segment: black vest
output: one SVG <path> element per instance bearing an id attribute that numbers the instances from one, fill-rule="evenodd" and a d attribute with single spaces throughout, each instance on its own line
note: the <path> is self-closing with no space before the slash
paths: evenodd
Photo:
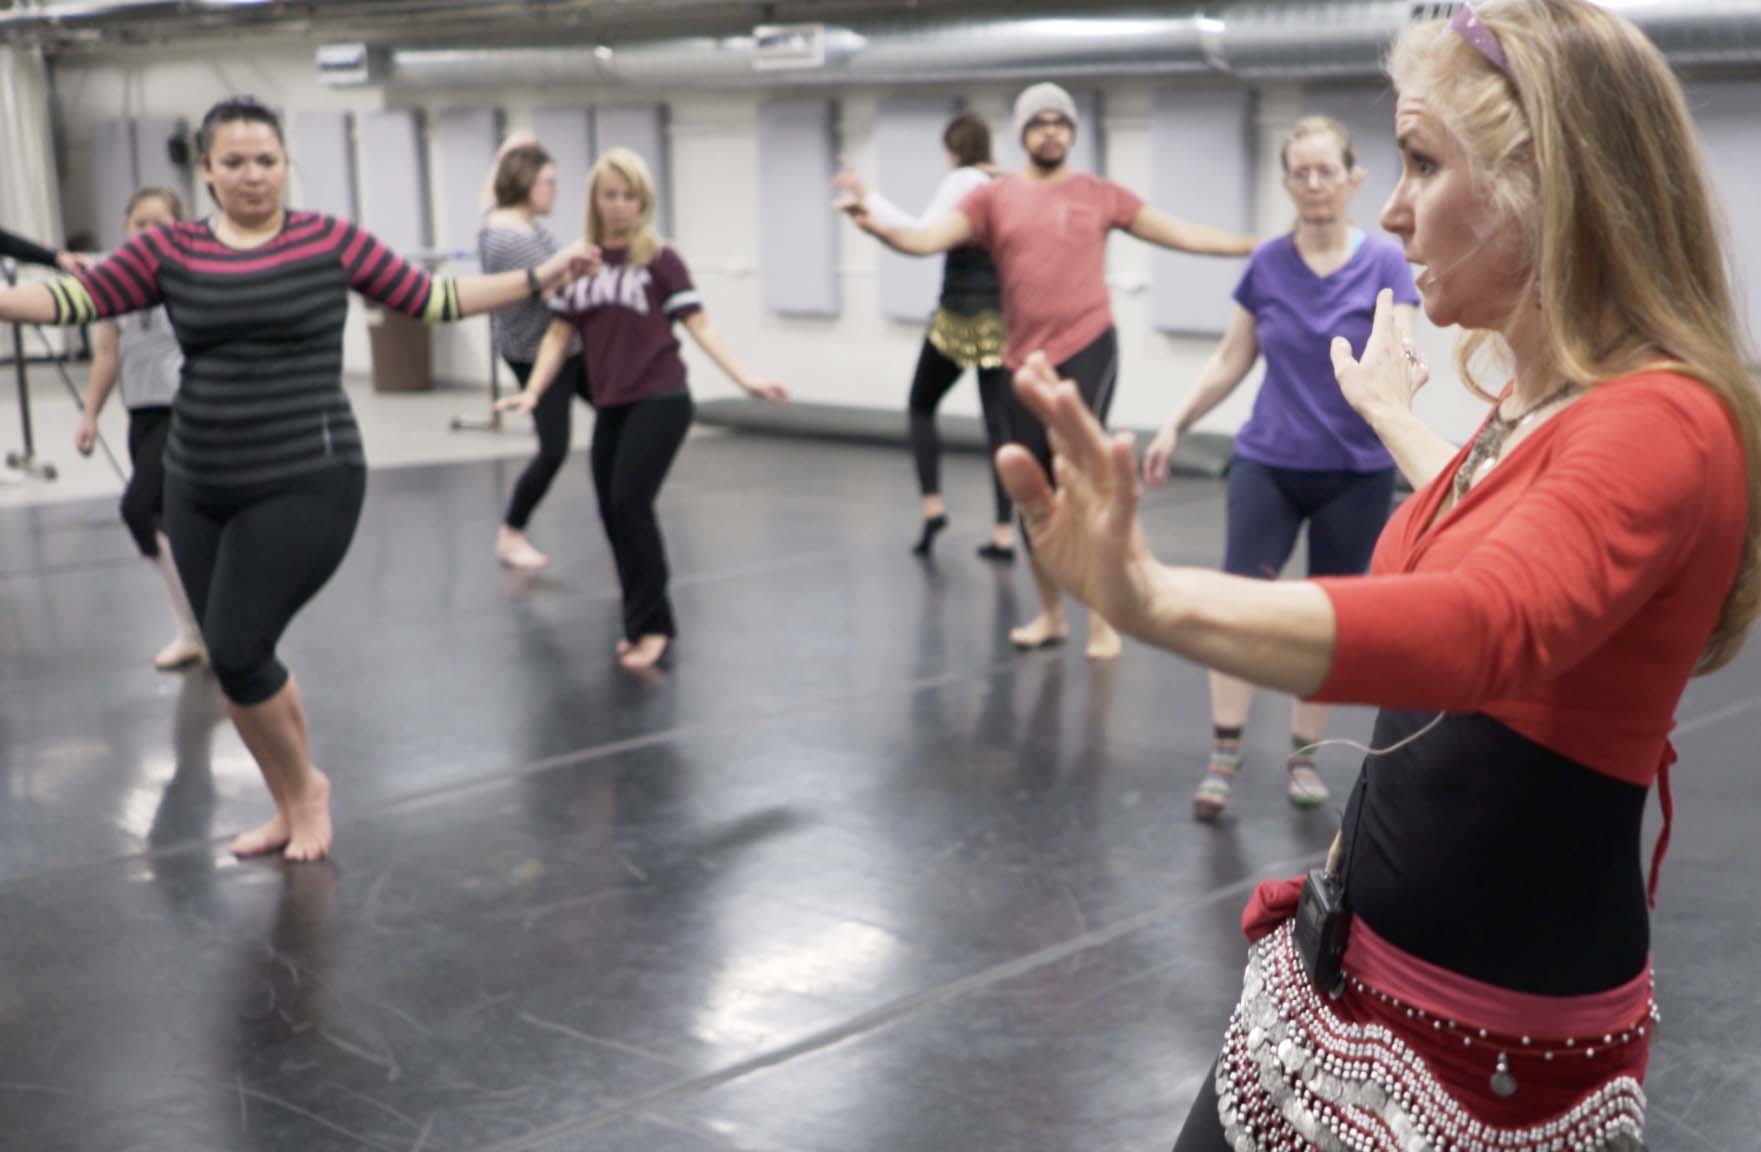
<path id="1" fill-rule="evenodd" d="M 1000 280 L 996 266 L 987 249 L 978 245 L 964 245 L 948 251 L 945 258 L 943 283 L 939 303 L 941 309 L 960 315 L 969 316 L 988 311 L 1000 311 L 1001 297 Z"/>

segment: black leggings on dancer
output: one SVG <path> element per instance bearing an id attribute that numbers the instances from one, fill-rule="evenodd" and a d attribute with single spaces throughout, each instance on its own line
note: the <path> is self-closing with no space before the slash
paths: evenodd
<path id="1" fill-rule="evenodd" d="M 532 414 L 540 449 L 517 480 L 505 516 L 506 526 L 523 532 L 533 512 L 546 493 L 569 453 L 572 431 L 572 402 L 576 396 L 590 403 L 582 358 L 576 355 L 566 358 L 556 378 L 540 399 Z M 534 364 L 506 360 L 522 388 L 528 382 Z"/>
<path id="2" fill-rule="evenodd" d="M 358 522 L 365 494 L 366 469 L 353 465 L 335 465 L 290 480 L 261 485 L 201 486 L 170 476 L 166 483 L 164 523 L 177 567 L 202 630 L 212 667 L 228 700 L 247 707 L 269 700 L 284 688 L 289 676 L 274 651 L 288 623 L 340 566 Z"/>
<path id="3" fill-rule="evenodd" d="M 1190 1111 L 1172 1152 L 1232 1152 L 1232 1148 L 1225 1136 L 1220 1116 L 1215 1083 L 1215 1066 L 1204 1077 L 1199 1094 Z"/>
<path id="4" fill-rule="evenodd" d="M 613 553 L 623 595 L 624 635 L 632 644 L 644 635 L 675 636 L 676 628 L 667 591 L 669 575 L 664 545 L 654 507 L 660 488 L 689 430 L 695 405 L 687 392 L 682 391 L 598 409 L 590 452 L 591 469 L 602 523 Z"/>
<path id="5" fill-rule="evenodd" d="M 1074 381 L 1084 402 L 1099 422 L 1105 425 L 1112 401 L 1119 370 L 1118 346 L 1115 329 L 1109 328 L 1087 346 L 1055 367 L 1058 379 Z M 1055 483 L 1049 439 L 1044 424 L 1024 406 L 1011 388 L 1008 392 L 1009 400 L 1008 419 L 1011 438 L 1030 452 L 1039 463 L 1049 480 Z M 1031 536 L 1023 534 L 1031 549 Z"/>
<path id="6" fill-rule="evenodd" d="M 157 557 L 159 550 L 157 536 L 161 526 L 165 479 L 162 460 L 171 420 L 172 408 L 164 406 L 148 406 L 129 411 L 128 444 L 132 473 L 121 499 L 120 508 L 121 516 L 142 556 L 151 559 Z"/>
<path id="7" fill-rule="evenodd" d="M 966 371 L 926 339 L 922 346 L 909 396 L 909 430 L 920 489 L 923 496 L 939 496 L 941 444 L 935 418 L 940 402 Z M 1011 376 L 1006 368 L 978 368 L 979 393 L 991 459 L 997 524 L 1010 524 L 1013 506 L 994 468 L 994 454 L 1008 439 L 1007 407 Z"/>
<path id="8" fill-rule="evenodd" d="M 1359 575 L 1366 571 L 1391 510 L 1395 478 L 1393 469 L 1364 473 L 1283 469 L 1237 457 L 1230 467 L 1227 483 L 1227 542 L 1224 569 L 1229 574 L 1276 580 L 1292 553 L 1304 522 L 1308 524 L 1309 577 Z"/>

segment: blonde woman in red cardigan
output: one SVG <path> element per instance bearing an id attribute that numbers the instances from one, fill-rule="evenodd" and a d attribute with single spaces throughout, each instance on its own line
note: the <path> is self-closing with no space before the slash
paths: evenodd
<path id="1" fill-rule="evenodd" d="M 1426 373 L 1399 337 L 1385 292 L 1362 361 L 1335 343 L 1338 382 L 1418 489 L 1385 530 L 1368 577 L 1276 584 L 1157 564 L 1140 534 L 1131 443 L 1107 436 L 1041 357 L 1016 382 L 1023 401 L 1052 427 L 1061 453 L 1058 490 L 1019 447 L 998 459 L 1046 570 L 1124 632 L 1244 680 L 1319 701 L 1380 705 L 1374 745 L 1348 807 L 1337 857 L 1349 930 L 1340 979 L 1296 945 L 1297 882 L 1263 886 L 1243 918 L 1252 944 L 1240 1005 L 1176 1149 L 1638 1149 L 1654 1006 L 1640 830 L 1649 788 L 1659 783 L 1668 827 L 1669 727 L 1688 678 L 1731 660 L 1757 612 L 1761 402 L 1744 368 L 1705 176 L 1681 90 L 1656 49 L 1628 22 L 1584 0 L 1500 0 L 1405 32 L 1391 58 L 1403 176 L 1382 221 L 1403 242 L 1431 321 L 1472 331 L 1462 369 L 1477 345 L 1499 340 L 1511 369 L 1480 432 L 1459 451 L 1415 421 L 1409 402 Z"/>

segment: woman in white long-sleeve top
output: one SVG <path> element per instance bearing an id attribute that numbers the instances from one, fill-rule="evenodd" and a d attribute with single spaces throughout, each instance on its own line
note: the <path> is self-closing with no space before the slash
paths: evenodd
<path id="1" fill-rule="evenodd" d="M 939 404 L 968 368 L 977 370 L 981 404 L 992 454 L 1007 441 L 1006 409 L 1010 375 L 1003 363 L 1004 334 L 999 277 L 990 255 L 981 245 L 964 245 L 948 251 L 938 308 L 925 335 L 909 398 L 909 432 L 922 499 L 923 526 L 913 553 L 928 556 L 936 534 L 948 525 L 940 487 L 940 441 L 935 419 Z M 911 216 L 865 185 L 847 166 L 835 180 L 841 191 L 862 202 L 871 215 L 892 227 L 914 228 L 947 214 L 970 192 L 994 177 L 989 126 L 976 113 L 962 112 L 948 123 L 942 137 L 953 170 L 944 178 L 921 218 Z M 1012 503 L 992 470 L 996 514 L 991 540 L 978 550 L 982 558 L 1007 564 L 1014 561 Z"/>

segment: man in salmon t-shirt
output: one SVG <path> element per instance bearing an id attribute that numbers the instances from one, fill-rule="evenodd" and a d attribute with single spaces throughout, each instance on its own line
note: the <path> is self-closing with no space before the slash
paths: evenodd
<path id="1" fill-rule="evenodd" d="M 1030 161 L 1020 173 L 1008 174 L 970 192 L 954 211 L 922 228 L 888 228 L 871 217 L 858 202 L 839 205 L 862 228 L 902 254 L 928 256 L 966 244 L 980 244 L 990 250 L 1001 275 L 1006 367 L 1017 372 L 1032 353 L 1040 350 L 1056 367 L 1059 378 L 1074 380 L 1090 409 L 1105 422 L 1118 374 L 1118 346 L 1105 276 L 1106 243 L 1111 230 L 1122 229 L 1147 242 L 1199 255 L 1248 256 L 1257 239 L 1180 221 L 1145 205 L 1133 192 L 1109 180 L 1069 170 L 1066 163 L 1079 126 L 1074 100 L 1054 84 L 1038 84 L 1024 91 L 1015 104 L 1014 127 Z M 1062 642 L 1068 633 L 1060 591 L 1035 561 L 1032 567 L 1044 610 L 1033 622 L 1010 632 L 1016 647 L 1035 648 Z M 1010 438 L 1028 448 L 1051 475 L 1051 452 L 1044 426 L 1010 395 Z M 1111 659 L 1121 648 L 1117 634 L 1107 622 L 1093 615 L 1087 652 L 1092 658 Z"/>

